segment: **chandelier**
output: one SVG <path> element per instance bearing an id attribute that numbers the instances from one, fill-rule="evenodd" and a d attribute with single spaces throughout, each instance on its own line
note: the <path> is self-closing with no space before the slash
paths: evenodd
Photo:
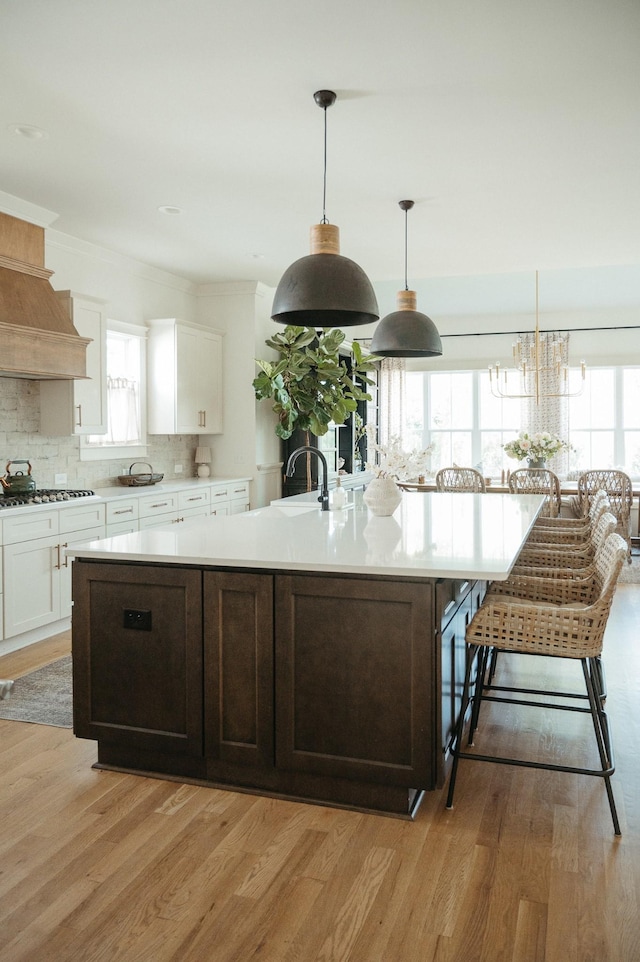
<path id="1" fill-rule="evenodd" d="M 539 275 L 537 270 L 535 276 L 535 332 L 521 333 L 513 346 L 513 359 L 516 376 L 520 378 L 520 390 L 511 390 L 508 383 L 508 371 L 501 368 L 499 361 L 489 367 L 490 391 L 497 398 L 532 399 L 537 404 L 544 398 L 568 398 L 578 396 L 583 392 L 586 370 L 584 359 L 580 361 L 580 382 L 578 388 L 571 385 L 568 357 L 569 334 L 562 332 L 539 332 Z"/>

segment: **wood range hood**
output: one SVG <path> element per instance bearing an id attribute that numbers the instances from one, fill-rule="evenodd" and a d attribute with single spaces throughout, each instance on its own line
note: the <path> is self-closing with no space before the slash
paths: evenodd
<path id="1" fill-rule="evenodd" d="M 0 376 L 41 380 L 86 378 L 86 347 L 92 341 L 79 335 L 62 303 L 49 283 L 49 279 L 53 272 L 44 268 L 44 228 L 0 212 Z"/>

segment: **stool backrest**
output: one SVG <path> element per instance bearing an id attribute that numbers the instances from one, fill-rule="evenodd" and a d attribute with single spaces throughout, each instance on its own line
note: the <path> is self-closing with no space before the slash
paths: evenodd
<path id="1" fill-rule="evenodd" d="M 557 474 L 547 469 L 520 468 L 513 471 L 509 478 L 509 492 L 516 494 L 537 493 L 546 495 L 545 504 L 541 512 L 541 516 L 555 517 L 559 515 L 561 503 L 560 484 Z"/>
<path id="2" fill-rule="evenodd" d="M 435 479 L 436 491 L 451 491 L 466 492 L 485 493 L 486 489 L 484 478 L 475 468 L 450 467 L 440 469 L 436 474 Z"/>
<path id="3" fill-rule="evenodd" d="M 618 470 L 591 470 L 582 473 L 578 479 L 578 498 L 582 514 L 587 514 L 592 500 L 599 491 L 604 491 L 609 499 L 611 512 L 619 519 L 626 520 L 629 516 L 632 505 L 632 484 L 628 474 Z"/>

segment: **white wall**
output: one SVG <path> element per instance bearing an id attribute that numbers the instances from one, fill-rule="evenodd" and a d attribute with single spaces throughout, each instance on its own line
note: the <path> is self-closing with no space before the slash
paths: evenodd
<path id="1" fill-rule="evenodd" d="M 213 456 L 213 471 L 220 475 L 248 476 L 253 478 L 251 506 L 260 506 L 280 496 L 280 445 L 274 431 L 274 420 L 269 409 L 256 403 L 252 383 L 256 373 L 255 358 L 265 353 L 264 339 L 271 333 L 270 311 L 273 295 L 272 289 L 255 282 L 202 285 L 198 293 L 198 322 L 224 332 L 224 425 L 222 434 L 209 437 Z"/>

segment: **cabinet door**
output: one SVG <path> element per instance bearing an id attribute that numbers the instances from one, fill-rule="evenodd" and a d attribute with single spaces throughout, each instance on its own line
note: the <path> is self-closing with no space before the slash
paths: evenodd
<path id="1" fill-rule="evenodd" d="M 273 768 L 274 761 L 273 648 L 273 576 L 264 574 L 204 572 L 205 737 L 207 758 L 224 763 Z"/>
<path id="2" fill-rule="evenodd" d="M 435 770 L 433 723 L 435 681 L 433 589 L 430 584 L 299 576 L 277 576 L 276 581 L 276 761 L 279 768 L 421 789 L 434 788 Z"/>
<path id="3" fill-rule="evenodd" d="M 6 638 L 46 625 L 60 618 L 60 573 L 62 561 L 59 535 L 3 546 L 4 586 L 4 633 Z"/>
<path id="4" fill-rule="evenodd" d="M 176 427 L 178 433 L 194 434 L 202 432 L 202 399 L 200 395 L 200 338 L 198 330 L 179 325 L 176 330 Z"/>
<path id="5" fill-rule="evenodd" d="M 87 380 L 80 379 L 72 381 L 74 393 L 74 411 L 76 418 L 74 430 L 76 434 L 104 434 L 107 430 L 106 357 L 106 322 L 105 307 L 102 302 L 94 302 L 89 299 L 73 297 L 73 323 L 81 336 L 93 338 L 86 351 L 87 367 Z"/>
<path id="6" fill-rule="evenodd" d="M 180 325 L 176 332 L 177 359 L 176 380 L 177 389 L 176 404 L 177 433 L 204 434 L 220 433 L 222 429 L 221 390 L 221 338 L 217 334 Z"/>
<path id="7" fill-rule="evenodd" d="M 189 569 L 95 563 L 75 561 L 73 565 L 74 614 L 72 635 L 74 678 L 74 732 L 79 736 L 97 740 L 108 748 L 188 756 L 202 756 L 202 659 L 201 572 Z"/>
<path id="8" fill-rule="evenodd" d="M 92 338 L 86 352 L 86 368 L 87 378 L 64 381 L 43 381 L 40 386 L 41 404 L 41 433 L 52 435 L 70 435 L 105 434 L 107 429 L 106 365 L 106 304 L 102 301 L 65 291 L 56 293 L 68 309 L 75 328 L 82 337 Z"/>

